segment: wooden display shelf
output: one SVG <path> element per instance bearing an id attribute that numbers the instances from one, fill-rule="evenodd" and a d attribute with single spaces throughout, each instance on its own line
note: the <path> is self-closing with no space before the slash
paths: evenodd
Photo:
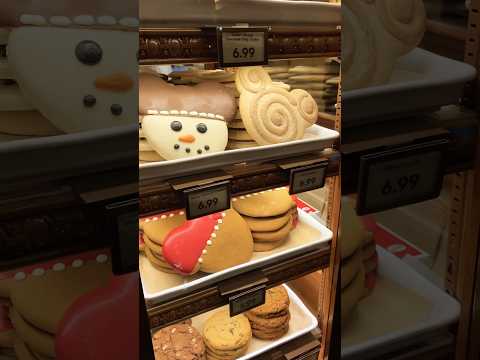
<path id="1" fill-rule="evenodd" d="M 214 178 L 222 174 L 231 180 L 231 195 L 236 196 L 288 185 L 290 180 L 290 171 L 280 166 L 281 162 L 302 162 L 315 161 L 319 159 L 328 159 L 327 177 L 337 176 L 339 174 L 340 160 L 340 153 L 333 150 L 326 150 L 321 152 L 273 162 L 268 162 L 260 164 L 238 164 L 225 167 L 219 171 L 214 173 L 199 175 L 182 179 L 174 179 L 175 184 L 180 181 L 189 182 L 194 182 L 199 179 L 207 183 L 209 178 Z M 172 185 L 169 181 L 159 181 L 154 179 L 142 180 L 140 171 L 140 212 L 143 216 L 186 207 L 184 204 L 183 192 L 179 191 L 175 191 Z"/>
<path id="2" fill-rule="evenodd" d="M 230 288 L 236 284 L 245 284 L 247 279 L 251 278 L 253 273 L 255 278 L 260 273 L 266 280 L 265 287 L 270 288 L 274 287 L 324 268 L 328 267 L 330 263 L 330 244 L 326 243 L 320 248 L 303 255 L 295 255 L 276 264 L 264 266 L 251 272 L 236 276 L 232 278 L 224 280 L 214 285 L 199 289 L 170 299 L 157 305 L 147 305 L 147 311 L 151 329 L 153 330 L 167 326 L 193 317 L 200 314 L 228 304 L 229 299 L 228 296 L 222 296 L 222 291 L 226 286 L 226 283 Z"/>
<path id="3" fill-rule="evenodd" d="M 341 150 L 342 154 L 342 195 L 352 194 L 357 192 L 360 156 L 403 145 L 420 143 L 429 140 L 447 137 L 451 140 L 447 153 L 446 173 L 453 173 L 467 170 L 473 168 L 478 132 L 478 120 L 475 112 L 455 106 L 450 106 L 438 112 L 405 119 L 372 124 L 358 128 L 343 129 Z"/>
<path id="4" fill-rule="evenodd" d="M 218 62 L 217 37 L 215 29 L 186 29 L 158 28 L 156 29 L 140 29 L 139 63 L 145 65 L 196 63 L 214 63 Z M 268 37 L 268 51 L 270 59 L 305 58 L 339 56 L 341 51 L 341 30 L 323 31 L 314 29 L 301 31 L 290 28 L 273 28 Z"/>

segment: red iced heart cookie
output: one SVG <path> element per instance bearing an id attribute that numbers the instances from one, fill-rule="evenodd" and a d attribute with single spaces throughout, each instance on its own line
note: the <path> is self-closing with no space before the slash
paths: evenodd
<path id="1" fill-rule="evenodd" d="M 163 246 L 163 255 L 166 261 L 175 269 L 180 273 L 185 275 L 192 274 L 198 271 L 201 263 L 201 257 L 207 245 L 211 238 L 216 236 L 214 233 L 218 220 L 222 219 L 222 213 L 217 213 L 196 219 L 187 221 L 182 225 L 170 231 L 165 240 Z"/>
<path id="2" fill-rule="evenodd" d="M 67 311 L 61 322 L 56 337 L 55 347 L 57 360 L 129 360 L 138 358 L 139 350 L 139 273 L 134 273 L 112 278 L 109 286 L 97 289 L 78 298 Z"/>

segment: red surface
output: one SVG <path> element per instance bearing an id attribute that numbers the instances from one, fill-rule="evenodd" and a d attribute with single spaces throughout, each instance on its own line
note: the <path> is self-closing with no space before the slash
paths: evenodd
<path id="1" fill-rule="evenodd" d="M 57 360 L 126 360 L 139 359 L 139 273 L 134 273 L 112 278 L 109 286 L 101 288 L 84 295 L 77 299 L 67 311 L 60 325 L 57 333 L 55 345 Z"/>
<path id="2" fill-rule="evenodd" d="M 303 201 L 296 196 L 294 195 L 293 194 L 292 198 L 296 203 L 298 208 L 309 214 L 318 212 L 318 210 Z"/>

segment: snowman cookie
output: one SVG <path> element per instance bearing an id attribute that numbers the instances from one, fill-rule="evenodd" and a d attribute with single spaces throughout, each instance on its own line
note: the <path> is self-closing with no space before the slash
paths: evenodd
<path id="1" fill-rule="evenodd" d="M 228 140 L 228 133 L 227 122 L 234 118 L 236 111 L 235 97 L 232 90 L 217 82 L 205 82 L 195 86 L 177 86 L 166 83 L 161 77 L 151 74 L 144 73 L 139 75 L 140 89 L 140 101 L 139 110 L 142 117 L 142 132 L 149 144 L 162 158 L 169 160 L 185 158 L 218 152 L 225 150 Z"/>

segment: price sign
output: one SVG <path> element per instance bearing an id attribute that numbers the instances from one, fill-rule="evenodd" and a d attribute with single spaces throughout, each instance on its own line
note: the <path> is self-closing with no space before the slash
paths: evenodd
<path id="1" fill-rule="evenodd" d="M 233 28 L 217 27 L 217 39 L 219 50 L 219 62 L 221 67 L 245 66 L 260 65 L 267 65 L 268 61 L 267 48 L 268 28 L 264 27 L 258 28 Z"/>
<path id="2" fill-rule="evenodd" d="M 106 206 L 107 216 L 110 220 L 109 232 L 108 235 L 112 240 L 112 264 L 113 272 L 117 275 L 138 271 L 138 219 L 139 215 L 138 210 L 138 199 L 132 199 L 111 204 Z"/>
<path id="3" fill-rule="evenodd" d="M 220 183 L 216 183 L 212 185 L 208 185 L 186 190 L 184 192 L 186 199 L 186 213 L 189 220 L 230 209 L 230 184 L 228 180 Z"/>
<path id="4" fill-rule="evenodd" d="M 265 285 L 261 285 L 251 289 L 234 296 L 229 297 L 230 316 L 232 317 L 235 316 L 262 305 L 265 304 L 266 287 Z"/>
<path id="5" fill-rule="evenodd" d="M 290 176 L 290 194 L 295 194 L 309 191 L 321 188 L 325 185 L 326 171 L 329 162 L 321 162 L 323 163 L 303 167 L 299 168 L 292 169 Z"/>
<path id="6" fill-rule="evenodd" d="M 436 140 L 423 144 L 409 146 L 364 156 L 360 160 L 360 178 L 358 192 L 357 209 L 358 215 L 363 215 L 423 201 L 435 198 L 439 196 L 443 182 L 445 152 L 448 144 L 448 140 Z"/>

